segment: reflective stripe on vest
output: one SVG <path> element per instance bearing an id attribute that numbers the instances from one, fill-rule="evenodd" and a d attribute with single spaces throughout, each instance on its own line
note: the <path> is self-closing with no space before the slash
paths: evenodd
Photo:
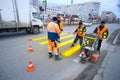
<path id="1" fill-rule="evenodd" d="M 103 32 L 102 38 L 105 39 L 107 38 L 107 32 Z"/>
<path id="2" fill-rule="evenodd" d="M 80 34 L 82 34 L 83 33 L 83 29 L 80 28 Z"/>

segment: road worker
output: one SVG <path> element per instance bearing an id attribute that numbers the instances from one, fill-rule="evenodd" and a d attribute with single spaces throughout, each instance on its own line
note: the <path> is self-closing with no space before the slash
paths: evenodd
<path id="1" fill-rule="evenodd" d="M 61 32 L 57 23 L 58 20 L 57 17 L 53 17 L 51 22 L 49 22 L 47 26 L 48 40 L 48 50 L 49 58 L 52 58 L 53 56 L 53 51 L 55 55 L 55 60 L 59 60 L 62 58 L 59 57 L 58 50 L 58 44 L 60 41 L 59 40 L 59 36 Z"/>
<path id="2" fill-rule="evenodd" d="M 58 24 L 61 31 L 63 31 L 63 23 L 61 19 L 60 18 L 59 16 L 58 19 L 57 24 Z"/>
<path id="3" fill-rule="evenodd" d="M 85 33 L 86 29 L 81 21 L 80 20 L 79 25 L 75 31 L 74 32 L 74 33 L 78 33 L 77 34 L 71 46 L 69 47 L 73 47 L 79 39 L 79 43 L 81 46 L 83 42 L 83 38 L 85 34 L 84 31 Z"/>
<path id="4" fill-rule="evenodd" d="M 97 26 L 93 32 L 94 33 L 97 35 L 99 36 L 97 37 L 99 37 L 97 50 L 100 52 L 100 50 L 103 39 L 106 39 L 108 36 L 108 29 L 106 25 L 105 26 L 105 21 L 101 21 L 101 23 L 98 27 Z"/>

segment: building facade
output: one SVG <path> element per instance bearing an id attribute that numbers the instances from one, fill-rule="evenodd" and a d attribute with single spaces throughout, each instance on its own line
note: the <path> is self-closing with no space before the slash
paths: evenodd
<path id="1" fill-rule="evenodd" d="M 98 20 L 100 7 L 100 3 L 98 2 L 86 2 L 88 3 L 76 4 L 69 5 L 63 6 L 61 6 L 61 10 L 62 14 L 64 14 L 67 15 L 65 14 L 70 15 L 78 15 L 79 19 L 84 21 L 91 20 Z"/>
<path id="2" fill-rule="evenodd" d="M 107 22 L 115 22 L 116 21 L 116 17 L 114 13 L 110 11 L 102 11 L 101 19 Z"/>
<path id="3" fill-rule="evenodd" d="M 84 21 L 91 20 L 97 20 L 99 16 L 100 3 L 98 2 L 89 2 L 85 3 L 75 4 L 60 6 L 56 7 L 50 7 L 50 6 L 46 8 L 46 10 L 45 14 L 49 17 L 49 15 L 51 19 L 52 16 L 55 16 L 59 14 L 62 14 L 60 15 L 64 16 L 64 18 L 69 18 L 73 16 L 73 15 L 76 16 L 77 15 L 79 19 L 80 20 Z"/>

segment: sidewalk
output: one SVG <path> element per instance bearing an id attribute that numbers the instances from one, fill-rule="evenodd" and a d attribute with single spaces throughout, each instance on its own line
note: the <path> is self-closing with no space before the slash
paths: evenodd
<path id="1" fill-rule="evenodd" d="M 117 44 L 120 44 L 120 33 L 117 37 L 116 35 L 117 39 L 116 39 L 112 42 L 116 44 L 115 45 L 111 45 L 110 44 L 109 51 L 106 56 L 103 62 L 102 63 L 102 64 L 99 69 L 97 73 L 93 79 L 94 80 L 120 80 L 120 45 Z"/>
<path id="2" fill-rule="evenodd" d="M 119 47 L 117 46 L 112 46 L 110 49 L 110 50 L 104 60 L 101 66 L 98 71 L 93 80 L 120 80 L 120 45 Z"/>

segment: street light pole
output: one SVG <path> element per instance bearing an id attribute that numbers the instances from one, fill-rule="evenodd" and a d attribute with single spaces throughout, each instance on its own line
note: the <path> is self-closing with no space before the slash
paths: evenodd
<path id="1" fill-rule="evenodd" d="M 71 4 L 73 4 L 73 0 L 71 0 Z"/>
<path id="2" fill-rule="evenodd" d="M 46 12 L 47 1 L 45 0 L 42 1 L 42 5 L 44 8 L 44 24 L 45 22 L 45 10 Z"/>
<path id="3" fill-rule="evenodd" d="M 14 0 L 15 8 L 17 21 L 17 27 L 19 27 L 20 20 L 19 19 L 19 15 L 17 2 L 18 1 Z"/>
<path id="4" fill-rule="evenodd" d="M 0 23 L 2 26 L 2 18 L 1 13 L 2 9 L 0 9 Z"/>
<path id="5" fill-rule="evenodd" d="M 45 6 L 44 8 L 44 24 L 45 22 Z"/>

